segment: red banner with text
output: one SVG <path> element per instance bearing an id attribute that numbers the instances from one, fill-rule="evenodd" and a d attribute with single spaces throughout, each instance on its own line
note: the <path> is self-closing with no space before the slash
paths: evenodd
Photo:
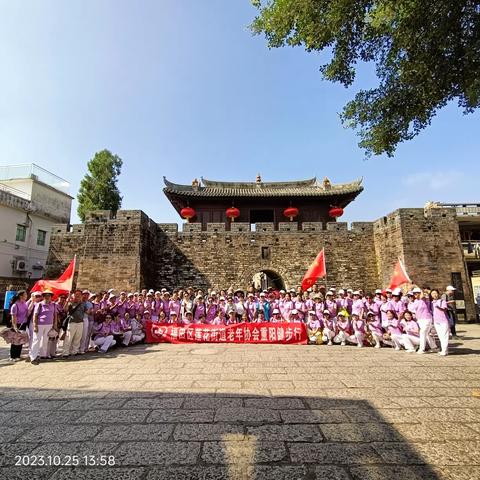
<path id="1" fill-rule="evenodd" d="M 147 343 L 250 343 L 273 344 L 307 344 L 307 333 L 305 324 L 301 323 L 242 323 L 230 325 L 218 325 L 198 324 L 180 325 L 147 321 L 145 326 Z"/>

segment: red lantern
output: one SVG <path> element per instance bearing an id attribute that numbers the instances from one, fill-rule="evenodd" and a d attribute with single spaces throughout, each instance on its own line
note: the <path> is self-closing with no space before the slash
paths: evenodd
<path id="1" fill-rule="evenodd" d="M 191 221 L 189 220 L 193 218 L 196 216 L 196 212 L 193 208 L 189 207 L 184 207 L 186 208 L 182 208 L 180 212 L 181 217 L 185 219 L 189 222 Z"/>
<path id="2" fill-rule="evenodd" d="M 294 207 L 287 207 L 283 212 L 284 216 L 289 218 L 291 222 L 296 216 L 298 216 L 299 211 L 298 208 Z"/>
<path id="3" fill-rule="evenodd" d="M 226 209 L 226 215 L 233 223 L 235 220 L 236 217 L 237 219 L 240 215 L 240 212 L 238 208 L 234 207 L 233 207 Z"/>
<path id="4" fill-rule="evenodd" d="M 342 216 L 344 212 L 343 208 L 339 207 L 332 207 L 329 211 L 329 216 L 333 218 L 336 218 Z"/>

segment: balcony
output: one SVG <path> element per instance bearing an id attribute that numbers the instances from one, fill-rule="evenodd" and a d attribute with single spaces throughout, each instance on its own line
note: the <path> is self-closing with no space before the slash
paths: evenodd
<path id="1" fill-rule="evenodd" d="M 66 194 L 69 194 L 70 185 L 67 181 L 44 169 L 34 164 L 19 164 L 15 165 L 0 166 L 0 183 L 8 182 L 12 180 L 31 179 L 45 184 L 57 190 Z M 9 192 L 17 195 L 15 192 Z"/>
<path id="2" fill-rule="evenodd" d="M 480 216 L 480 203 L 467 203 L 463 204 L 453 203 L 454 204 L 441 203 L 440 206 L 448 208 L 455 208 L 458 217 L 463 217 Z"/>
<path id="3" fill-rule="evenodd" d="M 462 241 L 463 253 L 466 260 L 479 260 L 480 262 L 480 241 L 474 240 L 470 240 L 472 241 Z"/>

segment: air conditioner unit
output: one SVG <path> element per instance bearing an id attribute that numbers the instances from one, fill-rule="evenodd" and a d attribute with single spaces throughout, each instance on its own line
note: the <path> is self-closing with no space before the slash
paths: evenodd
<path id="1" fill-rule="evenodd" d="M 16 263 L 16 270 L 19 271 L 26 271 L 27 269 L 26 261 L 24 260 L 18 260 Z"/>

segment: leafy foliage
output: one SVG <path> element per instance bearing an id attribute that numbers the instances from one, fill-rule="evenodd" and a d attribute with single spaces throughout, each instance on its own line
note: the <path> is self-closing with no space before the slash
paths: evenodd
<path id="1" fill-rule="evenodd" d="M 374 62 L 379 83 L 376 88 L 359 91 L 344 108 L 341 117 L 344 125 L 357 129 L 361 140 L 359 144 L 369 155 L 385 153 L 392 157 L 399 142 L 411 139 L 429 124 L 438 110 L 451 100 L 456 100 L 465 113 L 470 113 L 480 105 L 480 1 L 464 0 L 251 0 L 260 11 L 250 27 L 255 34 L 265 34 L 269 47 L 304 46 L 307 51 L 332 50 L 332 60 L 320 68 L 325 79 L 349 86 L 354 82 L 358 62 Z"/>
<path id="2" fill-rule="evenodd" d="M 115 214 L 120 207 L 122 199 L 117 184 L 118 177 L 120 173 L 123 162 L 117 155 L 113 155 L 110 151 L 106 149 L 96 153 L 94 157 L 88 162 L 88 172 L 82 180 L 77 198 L 78 198 L 78 207 L 77 212 L 82 222 L 84 222 L 88 212 L 96 210 L 110 210 Z"/>

